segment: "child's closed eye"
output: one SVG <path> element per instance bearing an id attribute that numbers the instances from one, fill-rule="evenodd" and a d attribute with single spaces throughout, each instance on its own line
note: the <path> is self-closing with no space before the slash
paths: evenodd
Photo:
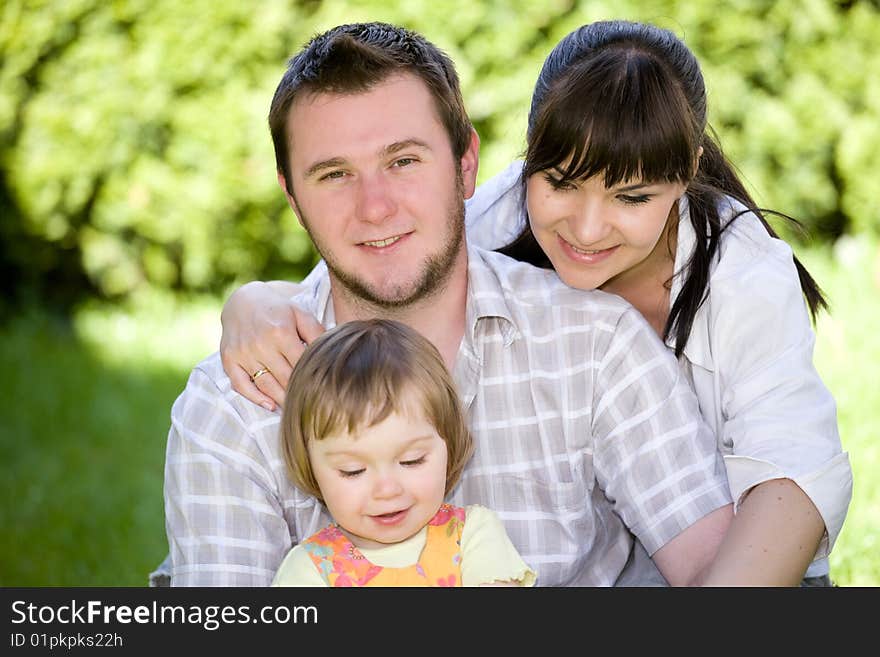
<path id="1" fill-rule="evenodd" d="M 355 470 L 338 470 L 339 474 L 344 478 L 352 478 L 358 476 L 366 470 L 363 468 Z"/>

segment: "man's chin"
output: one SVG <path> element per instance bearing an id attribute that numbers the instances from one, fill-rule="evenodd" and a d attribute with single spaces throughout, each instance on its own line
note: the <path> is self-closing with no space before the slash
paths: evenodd
<path id="1" fill-rule="evenodd" d="M 423 286 L 414 284 L 405 286 L 395 285 L 370 284 L 366 281 L 352 277 L 338 271 L 332 276 L 334 285 L 337 289 L 344 291 L 345 296 L 358 303 L 365 303 L 379 308 L 390 309 L 405 307 L 414 303 L 423 295 Z"/>
<path id="2" fill-rule="evenodd" d="M 420 287 L 414 287 L 406 289 L 402 289 L 398 287 L 390 290 L 384 289 L 370 289 L 362 288 L 360 293 L 350 290 L 355 297 L 374 306 L 388 310 L 404 308 L 411 306 L 421 300 L 427 295 L 427 291 Z"/>

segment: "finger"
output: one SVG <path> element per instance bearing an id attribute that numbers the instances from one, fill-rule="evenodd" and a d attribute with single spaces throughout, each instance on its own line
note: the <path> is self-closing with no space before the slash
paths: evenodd
<path id="1" fill-rule="evenodd" d="M 292 367 L 285 353 L 280 353 L 276 352 L 262 360 L 271 372 L 275 380 L 281 389 L 286 389 L 288 381 L 292 371 Z M 299 344 L 299 354 L 305 349 Z M 288 349 L 288 351 L 294 351 L 295 349 Z M 260 388 L 265 391 L 268 388 Z"/>
<path id="2" fill-rule="evenodd" d="M 272 373 L 268 372 L 254 380 L 255 386 L 265 395 L 271 398 L 279 407 L 283 405 L 286 394 L 286 389 L 282 387 Z"/>
<path id="3" fill-rule="evenodd" d="M 269 396 L 263 393 L 255 384 L 251 377 L 251 374 L 241 366 L 235 366 L 229 376 L 234 390 L 252 402 L 264 408 L 269 411 L 274 411 L 276 407 L 275 401 Z M 267 373 L 257 379 L 270 375 Z M 255 371 L 259 370 L 259 366 L 255 366 Z"/>
<path id="4" fill-rule="evenodd" d="M 297 331 L 302 341 L 309 344 L 318 337 L 323 334 L 326 330 L 313 315 L 298 308 L 294 308 L 294 313 L 297 325 Z"/>

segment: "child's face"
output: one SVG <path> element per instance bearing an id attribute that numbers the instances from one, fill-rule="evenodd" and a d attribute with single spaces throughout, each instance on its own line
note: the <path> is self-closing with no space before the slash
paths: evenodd
<path id="1" fill-rule="evenodd" d="M 311 466 L 329 512 L 358 548 L 373 548 L 402 541 L 417 533 L 436 513 L 444 499 L 447 467 L 447 450 L 445 442 L 422 414 L 403 415 L 394 413 L 372 427 L 365 427 L 353 435 L 346 432 L 311 441 L 308 447 Z"/>

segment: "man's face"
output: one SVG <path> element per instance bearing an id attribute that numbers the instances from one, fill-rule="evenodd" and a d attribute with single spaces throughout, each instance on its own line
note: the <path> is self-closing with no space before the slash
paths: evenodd
<path id="1" fill-rule="evenodd" d="M 477 137 L 459 162 L 454 161 L 450 141 L 425 84 L 412 73 L 391 76 L 366 92 L 349 94 L 318 93 L 304 95 L 293 104 L 288 119 L 291 186 L 287 198 L 329 268 L 333 282 L 354 297 L 383 308 L 405 307 L 442 288 L 456 264 L 463 263 L 463 199 L 473 193 L 477 167 Z"/>

